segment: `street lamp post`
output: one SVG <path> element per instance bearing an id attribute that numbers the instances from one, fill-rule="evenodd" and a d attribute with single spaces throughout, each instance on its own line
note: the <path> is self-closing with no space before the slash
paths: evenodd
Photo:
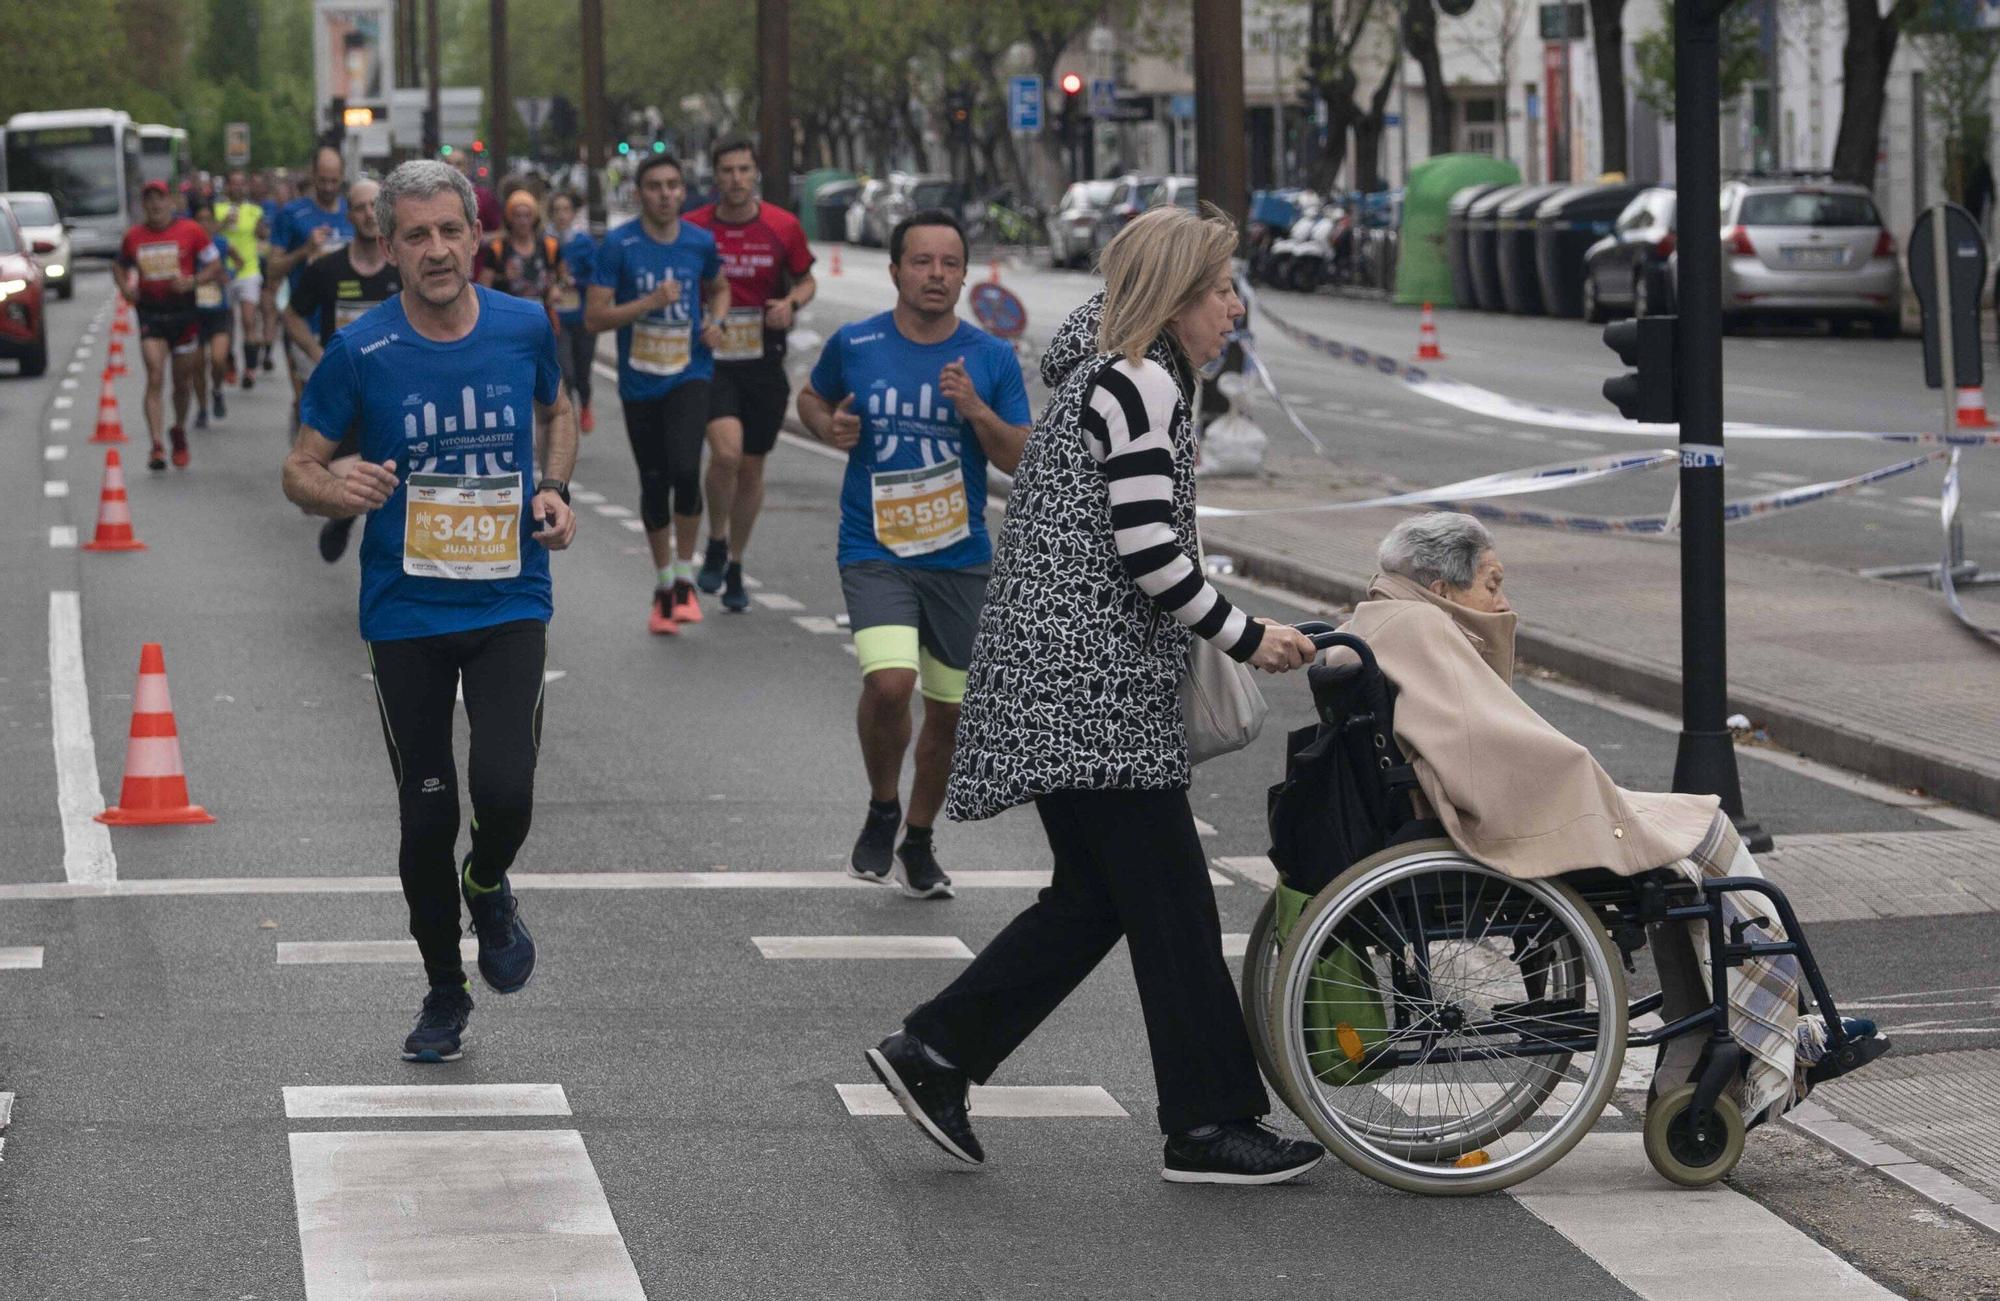
<path id="1" fill-rule="evenodd" d="M 1676 0 L 1676 156 L 1679 197 L 1677 380 L 1682 453 L 1680 476 L 1683 673 L 1683 718 L 1674 777 L 1674 790 L 1718 795 L 1751 850 L 1770 847 L 1769 836 L 1745 814 L 1727 714 L 1722 349 L 1720 286 L 1719 163 L 1719 28 L 1722 0 Z"/>
<path id="2" fill-rule="evenodd" d="M 489 0 L 489 47 L 490 110 L 487 142 L 492 184 L 498 189 L 507 168 L 510 151 L 510 128 L 513 111 L 508 75 L 509 53 L 507 34 L 507 0 Z"/>
<path id="3" fill-rule="evenodd" d="M 425 0 L 425 54 L 427 107 L 424 115 L 422 148 L 427 157 L 436 158 L 441 147 L 440 84 L 441 46 L 439 0 Z"/>
<path id="4" fill-rule="evenodd" d="M 603 0 L 581 0 L 580 26 L 583 85 L 583 126 L 586 168 L 586 198 L 591 231 L 600 238 L 607 228 L 607 215 L 603 185 L 605 162 Z"/>
<path id="5" fill-rule="evenodd" d="M 1242 228 L 1248 215 L 1244 156 L 1244 71 L 1242 53 L 1242 0 L 1193 0 L 1195 102 L 1196 106 L 1197 192 L 1205 200 L 1215 204 Z"/>
<path id="6" fill-rule="evenodd" d="M 781 207 L 791 206 L 792 132 L 790 105 L 790 57 L 789 0 L 757 0 L 757 37 L 759 52 L 759 129 L 763 199 Z"/>

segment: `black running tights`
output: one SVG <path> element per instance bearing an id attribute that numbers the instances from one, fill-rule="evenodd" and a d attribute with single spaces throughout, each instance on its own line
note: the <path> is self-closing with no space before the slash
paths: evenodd
<path id="1" fill-rule="evenodd" d="M 699 517 L 703 511 L 701 488 L 701 458 L 705 439 L 710 383 L 707 379 L 684 381 L 662 398 L 622 402 L 626 428 L 641 479 L 641 515 L 647 530 L 657 531 L 668 527 L 674 516 Z"/>
<path id="2" fill-rule="evenodd" d="M 368 644 L 383 729 L 398 787 L 401 828 L 399 870 L 411 923 L 431 984 L 456 984 L 464 979 L 460 952 L 460 896 L 457 845 L 460 811 L 453 741 L 455 698 L 461 679 L 470 733 L 468 784 L 473 809 L 470 872 L 477 884 L 495 885 L 514 860 L 528 833 L 533 808 L 533 782 L 542 724 L 546 626 L 538 620 L 522 620 L 470 631 Z"/>

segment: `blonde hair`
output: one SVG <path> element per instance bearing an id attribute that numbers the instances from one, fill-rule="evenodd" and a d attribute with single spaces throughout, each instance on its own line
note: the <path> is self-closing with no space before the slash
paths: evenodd
<path id="1" fill-rule="evenodd" d="M 1141 359 L 1173 318 L 1208 294 L 1217 279 L 1228 273 L 1239 241 L 1235 224 L 1211 203 L 1199 214 L 1174 206 L 1157 207 L 1136 217 L 1109 242 L 1099 260 L 1105 284 L 1105 300 L 1099 328 L 1098 350 L 1105 355 L 1120 354 L 1133 363 Z"/>

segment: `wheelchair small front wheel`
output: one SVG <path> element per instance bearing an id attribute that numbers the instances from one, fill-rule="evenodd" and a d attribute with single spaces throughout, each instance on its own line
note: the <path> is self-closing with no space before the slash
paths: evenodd
<path id="1" fill-rule="evenodd" d="M 1653 1100 L 1645 1110 L 1644 1149 L 1649 1162 L 1666 1180 L 1685 1187 L 1704 1187 L 1725 1177 L 1739 1162 L 1744 1147 L 1745 1130 L 1738 1105 L 1728 1096 L 1718 1096 L 1706 1123 L 1698 1127 L 1692 1123 L 1690 1109 L 1697 1087 L 1690 1082 L 1670 1090 Z"/>

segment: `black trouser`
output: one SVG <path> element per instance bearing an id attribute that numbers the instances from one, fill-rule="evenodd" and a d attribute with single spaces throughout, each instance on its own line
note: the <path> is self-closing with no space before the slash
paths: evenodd
<path id="1" fill-rule="evenodd" d="M 461 676 L 470 734 L 468 773 L 473 814 L 470 873 L 478 884 L 495 885 L 514 860 L 528 833 L 532 815 L 534 774 L 541 730 L 547 626 L 538 620 L 522 620 L 466 632 L 368 643 L 383 727 L 398 787 L 401 823 L 400 874 L 411 926 L 432 985 L 457 984 L 465 979 L 459 949 L 460 891 L 456 847 L 460 815 L 453 744 L 455 697 Z"/>
<path id="2" fill-rule="evenodd" d="M 668 528 L 674 516 L 699 517 L 703 512 L 701 488 L 701 460 L 705 437 L 709 391 L 708 379 L 684 381 L 662 398 L 622 402 L 625 424 L 641 480 L 641 516 L 648 531 Z"/>
<path id="3" fill-rule="evenodd" d="M 584 329 L 581 323 L 574 324 L 566 323 L 560 324 L 559 362 L 567 387 L 581 405 L 588 406 L 591 402 L 593 373 L 592 366 L 595 356 L 596 334 Z"/>
<path id="4" fill-rule="evenodd" d="M 1035 800 L 1054 852 L 1053 881 L 947 989 L 908 1017 L 907 1029 L 981 1083 L 1064 1000 L 1123 936 L 1127 939 L 1149 1038 L 1163 1133 L 1175 1133 L 1201 1125 L 1261 1116 L 1270 1110 L 1220 941 L 1220 926 L 1207 863 L 1184 791 L 1063 791 Z"/>

